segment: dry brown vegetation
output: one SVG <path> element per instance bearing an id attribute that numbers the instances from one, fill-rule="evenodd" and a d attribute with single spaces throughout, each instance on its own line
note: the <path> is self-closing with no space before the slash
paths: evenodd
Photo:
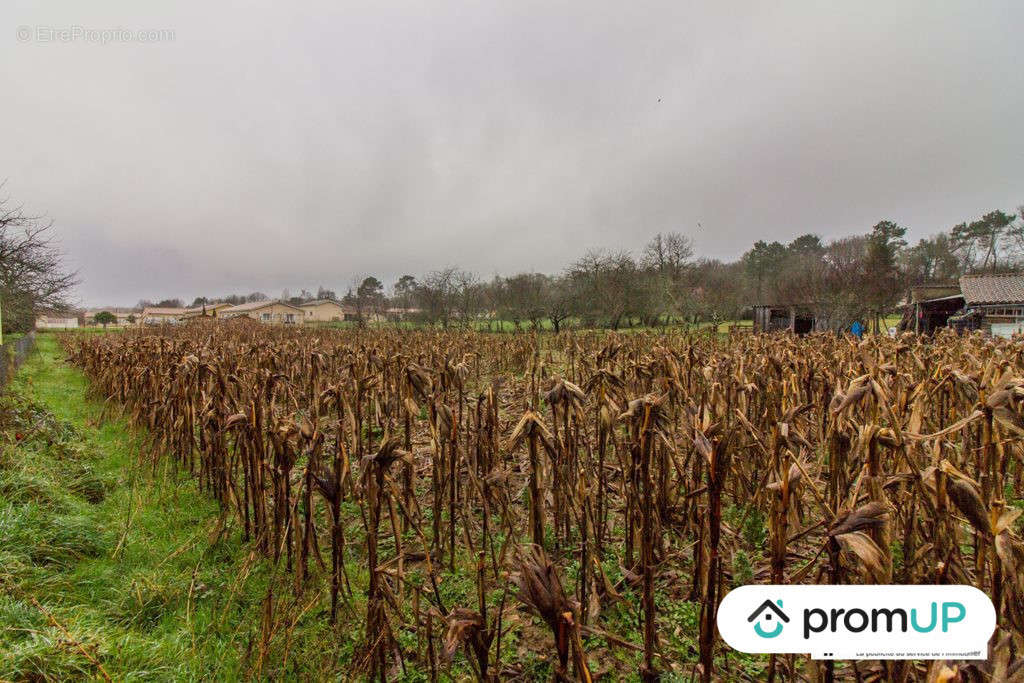
<path id="1" fill-rule="evenodd" d="M 257 552 L 286 571 L 287 587 L 267 595 L 263 643 L 254 644 L 252 672 L 258 675 L 267 640 L 294 626 L 294 615 L 280 617 L 274 607 L 286 599 L 325 619 L 365 624 L 363 646 L 347 665 L 351 674 L 382 680 L 419 671 L 434 679 L 455 668 L 482 681 L 530 676 L 520 663 L 524 645 L 545 650 L 556 680 L 674 674 L 704 679 L 1010 680 L 1022 675 L 1024 636 L 1024 551 L 1017 522 L 1022 475 L 1024 351 L 1019 344 L 973 337 L 847 339 L 834 336 L 748 336 L 727 340 L 667 334 L 491 335 L 471 332 L 305 331 L 238 325 L 66 338 L 70 357 L 89 374 L 96 392 L 128 413 L 152 435 L 152 467 L 167 463 L 192 473 Z M 999 618 L 986 663 L 817 662 L 794 656 L 753 658 L 732 653 L 718 640 L 713 617 L 724 592 L 741 583 L 970 583 L 991 595 Z M 696 623 L 679 625 L 680 605 L 692 605 Z"/>

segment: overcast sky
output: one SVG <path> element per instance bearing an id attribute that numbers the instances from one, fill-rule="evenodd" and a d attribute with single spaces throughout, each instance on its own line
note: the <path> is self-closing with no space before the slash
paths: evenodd
<path id="1" fill-rule="evenodd" d="M 677 230 L 692 236 L 701 255 L 734 259 L 756 239 L 788 240 L 807 231 L 830 237 L 862 232 L 886 217 L 906 225 L 914 240 L 995 208 L 1012 209 L 1024 201 L 1024 2 L 771 3 L 444 1 L 416 2 L 183 2 L 4 0 L 0 7 L 0 123 L 4 132 L 0 163 L 6 197 L 54 220 L 64 249 L 84 280 L 77 293 L 82 304 L 131 304 L 141 298 L 183 297 L 328 286 L 343 291 L 358 275 L 375 274 L 390 285 L 397 275 L 457 264 L 485 277 L 525 270 L 556 272 L 589 247 L 638 248 L 655 232 Z M 171 32 L 142 42 L 99 32 L 117 29 Z"/>

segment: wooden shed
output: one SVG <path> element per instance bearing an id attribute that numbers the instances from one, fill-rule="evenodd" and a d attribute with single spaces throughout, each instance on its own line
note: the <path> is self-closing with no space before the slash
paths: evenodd
<path id="1" fill-rule="evenodd" d="M 812 308 L 806 305 L 790 304 L 760 304 L 753 306 L 753 326 L 754 332 L 790 331 L 800 335 L 821 329 Z"/>

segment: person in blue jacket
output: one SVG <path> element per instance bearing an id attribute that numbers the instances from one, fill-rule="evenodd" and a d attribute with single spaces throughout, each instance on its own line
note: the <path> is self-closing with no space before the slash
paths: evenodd
<path id="1" fill-rule="evenodd" d="M 859 320 L 855 320 L 851 326 L 850 329 L 851 334 L 857 338 L 861 339 L 864 331 L 864 327 Z"/>

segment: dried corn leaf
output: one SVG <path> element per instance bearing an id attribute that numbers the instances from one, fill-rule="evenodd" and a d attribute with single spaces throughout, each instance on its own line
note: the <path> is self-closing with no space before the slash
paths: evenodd
<path id="1" fill-rule="evenodd" d="M 887 575 L 883 553 L 875 542 L 865 533 L 858 531 L 835 536 L 836 540 L 841 544 L 842 548 L 857 557 L 861 568 L 866 576 L 877 582 L 885 581 Z"/>

